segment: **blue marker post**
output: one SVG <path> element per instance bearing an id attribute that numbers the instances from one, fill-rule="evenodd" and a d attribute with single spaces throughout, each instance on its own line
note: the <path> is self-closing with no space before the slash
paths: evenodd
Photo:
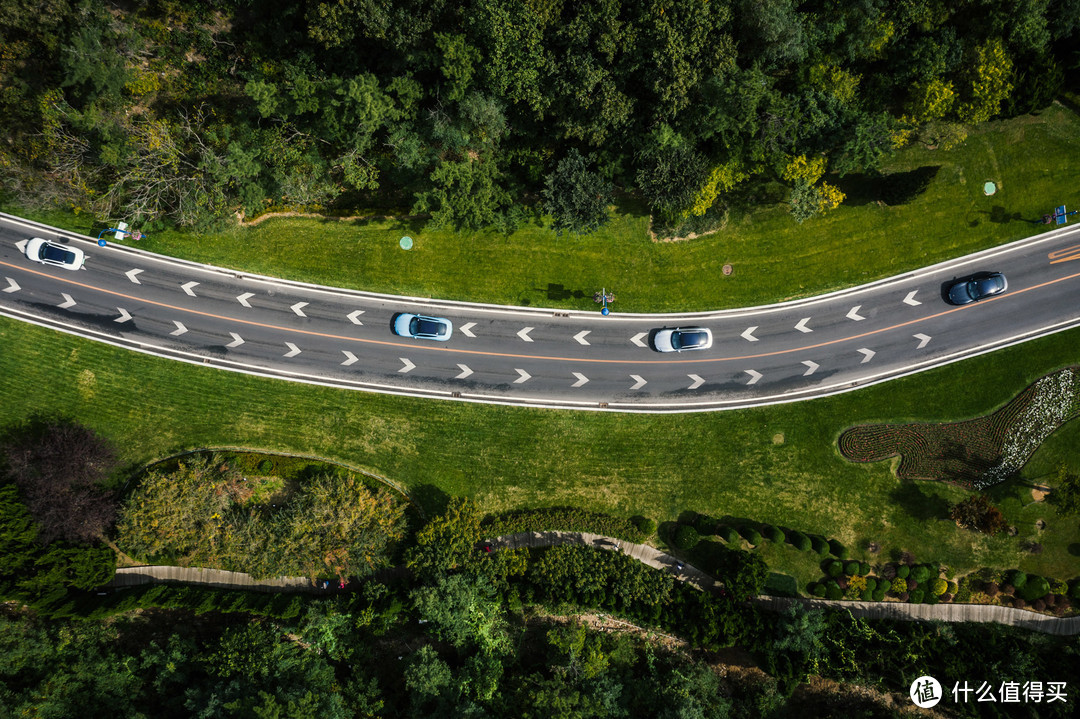
<path id="1" fill-rule="evenodd" d="M 601 310 L 601 315 L 606 316 L 610 314 L 610 310 L 607 306 L 609 302 L 614 302 L 614 293 L 610 294 L 606 293 L 606 287 L 599 293 L 594 293 L 594 302 L 603 303 L 603 306 Z"/>

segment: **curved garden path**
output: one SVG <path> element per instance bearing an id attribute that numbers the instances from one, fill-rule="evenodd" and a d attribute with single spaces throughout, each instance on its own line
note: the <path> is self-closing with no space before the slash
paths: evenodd
<path id="1" fill-rule="evenodd" d="M 1080 617 L 1058 618 L 1018 609 L 993 605 L 965 604 L 915 604 L 895 602 L 872 602 L 760 596 L 751 600 L 762 608 L 779 611 L 797 602 L 809 607 L 847 608 L 856 617 L 913 621 L 933 620 L 949 622 L 973 622 L 1002 624 L 1054 635 L 1080 635 Z M 493 548 L 537 548 L 563 544 L 577 545 L 622 552 L 654 568 L 672 573 L 680 580 L 707 591 L 716 591 L 721 585 L 704 572 L 650 546 L 589 533 L 553 531 L 536 531 L 503 536 L 488 540 Z M 168 581 L 203 584 L 216 587 L 265 591 L 324 591 L 305 577 L 285 577 L 257 580 L 244 573 L 209 569 L 163 566 L 118 567 L 115 578 L 103 587 L 114 588 Z"/>

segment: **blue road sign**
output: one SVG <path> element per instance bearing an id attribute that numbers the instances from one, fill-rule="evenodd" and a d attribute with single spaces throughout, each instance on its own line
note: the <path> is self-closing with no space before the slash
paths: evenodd
<path id="1" fill-rule="evenodd" d="M 1055 219 L 1057 225 L 1064 225 L 1067 221 L 1066 205 L 1062 205 L 1057 207 L 1055 211 Z"/>

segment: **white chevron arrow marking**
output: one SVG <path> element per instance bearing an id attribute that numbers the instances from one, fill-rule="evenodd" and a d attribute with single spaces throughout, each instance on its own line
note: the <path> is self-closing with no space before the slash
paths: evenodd
<path id="1" fill-rule="evenodd" d="M 363 323 L 358 319 L 359 315 L 366 313 L 364 310 L 355 310 L 347 315 L 347 318 L 353 323 L 357 325 L 362 325 Z"/>
<path id="2" fill-rule="evenodd" d="M 294 357 L 301 353 L 301 350 L 294 344 L 289 342 L 285 342 L 290 351 L 283 355 L 283 357 L 288 358 Z"/>
<path id="3" fill-rule="evenodd" d="M 65 301 L 56 306 L 64 309 L 74 306 L 76 302 L 70 295 L 65 293 L 61 293 L 63 297 Z"/>
<path id="4" fill-rule="evenodd" d="M 644 386 L 647 382 L 645 379 L 638 375 L 629 375 L 634 381 L 635 379 L 635 384 L 629 389 L 635 390 L 639 389 Z"/>
<path id="5" fill-rule="evenodd" d="M 25 239 L 16 242 L 15 244 L 17 248 L 18 248 L 20 252 L 25 253 L 25 248 L 29 241 Z"/>
<path id="6" fill-rule="evenodd" d="M 199 285 L 200 283 L 196 281 L 191 281 L 186 283 L 181 286 L 185 293 L 192 297 L 196 296 L 193 290 L 193 288 Z"/>
<path id="7" fill-rule="evenodd" d="M 795 325 L 795 329 L 799 331 L 804 333 L 808 333 L 814 331 L 805 324 L 812 318 L 808 317 L 802 319 Z"/>
<path id="8" fill-rule="evenodd" d="M 173 321 L 177 329 L 169 333 L 172 336 L 179 336 L 186 333 L 188 330 L 181 322 L 177 321 Z"/>
<path id="9" fill-rule="evenodd" d="M 694 374 L 689 374 L 688 377 L 694 382 L 687 388 L 691 390 L 696 389 L 702 385 L 706 381 L 698 375 Z"/>
<path id="10" fill-rule="evenodd" d="M 641 332 L 631 338 L 631 342 L 640 347 L 646 347 L 646 343 L 642 340 L 649 334 L 646 332 Z"/>
<path id="11" fill-rule="evenodd" d="M 861 305 L 853 307 L 847 314 L 846 317 L 852 320 L 858 321 L 866 319 L 858 313 L 861 308 Z"/>
<path id="12" fill-rule="evenodd" d="M 519 368 L 515 368 L 515 371 L 519 373 L 519 378 L 512 382 L 516 384 L 522 383 L 528 381 L 532 376 L 524 370 Z"/>
<path id="13" fill-rule="evenodd" d="M 20 290 L 21 288 L 19 284 L 16 281 L 9 277 L 4 277 L 10 285 L 2 291 L 8 293 L 12 293 Z"/>
<path id="14" fill-rule="evenodd" d="M 399 358 L 399 360 L 403 362 L 404 366 L 397 371 L 400 373 L 407 373 L 416 367 L 416 365 L 406 358 Z"/>
<path id="15" fill-rule="evenodd" d="M 342 351 L 346 358 L 341 364 L 341 366 L 349 366 L 353 364 L 359 360 L 351 351 Z"/>
<path id="16" fill-rule="evenodd" d="M 803 376 L 810 376 L 818 369 L 820 365 L 812 361 L 801 361 L 808 368 L 806 372 L 804 372 Z"/>
<path id="17" fill-rule="evenodd" d="M 233 341 L 225 345 L 225 347 L 230 348 L 235 348 L 245 343 L 241 336 L 234 332 L 230 332 L 230 334 L 233 339 Z"/>
<path id="18" fill-rule="evenodd" d="M 248 292 L 243 294 L 236 297 L 236 298 L 241 305 L 247 308 L 251 308 L 251 305 L 248 300 L 256 295 L 254 293 Z"/>
<path id="19" fill-rule="evenodd" d="M 475 372 L 465 364 L 458 364 L 457 366 L 462 370 L 460 374 L 457 375 L 453 378 L 458 379 L 465 379 Z"/>
<path id="20" fill-rule="evenodd" d="M 477 324 L 474 322 L 469 322 L 459 328 L 462 333 L 468 337 L 475 338 L 475 334 L 470 329 Z"/>
<path id="21" fill-rule="evenodd" d="M 307 315 L 301 310 L 309 304 L 308 302 L 298 302 L 289 308 L 300 317 L 307 317 Z"/>
<path id="22" fill-rule="evenodd" d="M 925 347 L 931 339 L 931 337 L 925 334 L 920 333 L 912 336 L 920 341 L 916 349 L 921 349 Z"/>
<path id="23" fill-rule="evenodd" d="M 141 273 L 145 270 L 139 269 L 133 269 L 125 273 L 131 282 L 137 284 L 141 284 L 141 282 L 137 279 L 136 275 Z"/>
<path id="24" fill-rule="evenodd" d="M 758 338 L 754 337 L 752 333 L 759 327 L 757 326 L 753 326 L 746 329 L 740 336 L 745 339 L 749 341 L 754 342 L 759 341 Z"/>
<path id="25" fill-rule="evenodd" d="M 917 306 L 922 304 L 921 302 L 914 299 L 914 297 L 919 290 L 914 290 L 907 294 L 907 295 L 903 301 L 906 304 L 913 306 Z"/>
<path id="26" fill-rule="evenodd" d="M 865 348 L 861 348 L 857 350 L 857 351 L 865 356 L 860 362 L 861 365 L 868 362 L 875 356 L 876 352 L 872 350 Z"/>
<path id="27" fill-rule="evenodd" d="M 532 327 L 525 327 L 516 334 L 524 341 L 529 342 L 533 342 L 533 339 L 528 336 L 528 333 L 535 329 Z"/>
<path id="28" fill-rule="evenodd" d="M 125 309 L 117 307 L 117 309 L 120 314 L 120 316 L 114 320 L 114 322 L 121 323 L 126 322 L 132 319 L 132 316 Z"/>
<path id="29" fill-rule="evenodd" d="M 747 383 L 747 385 L 753 385 L 761 379 L 763 375 L 755 370 L 746 370 L 744 371 L 752 377 Z"/>
<path id="30" fill-rule="evenodd" d="M 571 387 L 574 388 L 580 387 L 587 383 L 590 380 L 582 374 L 577 372 L 573 372 L 573 374 L 577 380 Z"/>
<path id="31" fill-rule="evenodd" d="M 591 344 L 584 338 L 592 331 L 586 330 L 580 332 L 574 336 L 574 340 L 581 344 L 587 346 Z"/>

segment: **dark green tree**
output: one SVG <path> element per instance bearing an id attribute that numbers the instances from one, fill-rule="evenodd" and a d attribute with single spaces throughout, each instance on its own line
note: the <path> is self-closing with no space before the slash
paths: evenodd
<path id="1" fill-rule="evenodd" d="M 611 200 L 612 186 L 598 173 L 589 170 L 584 159 L 577 150 L 573 148 L 568 155 L 559 162 L 555 171 L 548 176 L 543 193 L 545 211 L 553 216 L 553 227 L 560 235 L 564 230 L 581 234 L 594 231 L 606 223 L 609 217 L 607 207 Z"/>

